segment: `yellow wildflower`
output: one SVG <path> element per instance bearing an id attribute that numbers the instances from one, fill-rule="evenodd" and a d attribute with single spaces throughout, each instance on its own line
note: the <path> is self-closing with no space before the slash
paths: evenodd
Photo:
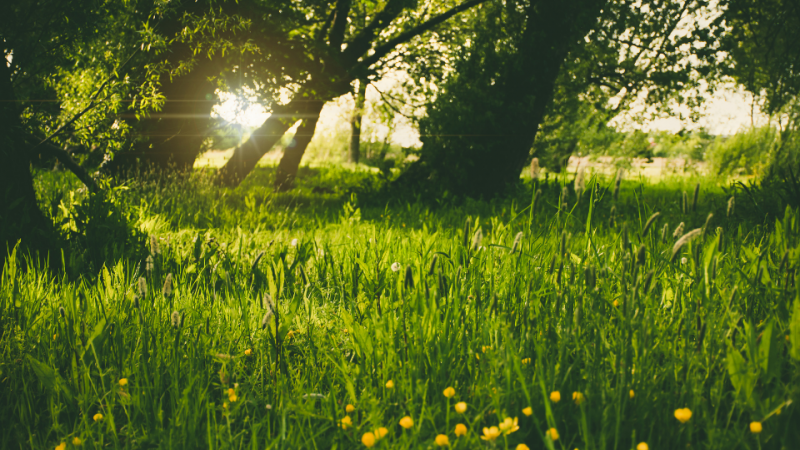
<path id="1" fill-rule="evenodd" d="M 355 409 L 353 405 L 351 404 L 347 404 L 345 409 L 348 414 L 354 412 Z"/>
<path id="2" fill-rule="evenodd" d="M 223 402 L 223 405 L 222 405 L 224 409 L 228 409 L 228 402 Z"/>
<path id="3" fill-rule="evenodd" d="M 74 446 L 78 447 L 82 445 L 82 440 L 78 437 L 77 436 L 73 438 L 72 443 Z"/>
<path id="4" fill-rule="evenodd" d="M 491 347 L 489 346 L 482 346 L 482 352 L 485 353 L 486 353 L 487 350 L 491 350 Z"/>
<path id="5" fill-rule="evenodd" d="M 749 426 L 751 433 L 757 434 L 762 432 L 763 428 L 761 422 L 760 422 L 755 421 L 751 422 Z"/>
<path id="6" fill-rule="evenodd" d="M 229 396 L 229 401 L 232 403 L 237 401 L 238 400 L 238 396 L 235 394 Z"/>
<path id="7" fill-rule="evenodd" d="M 467 431 L 467 427 L 463 424 L 460 423 L 455 426 L 455 434 L 457 437 L 466 435 Z"/>
<path id="8" fill-rule="evenodd" d="M 53 336 L 53 340 L 57 340 L 58 336 L 58 334 L 54 334 Z"/>
<path id="9" fill-rule="evenodd" d="M 523 358 L 521 362 L 522 362 L 523 365 L 528 364 L 530 364 L 531 360 L 531 358 Z"/>
<path id="10" fill-rule="evenodd" d="M 386 388 L 388 389 L 392 389 L 394 386 L 394 384 L 393 380 L 388 380 L 385 385 Z"/>
<path id="11" fill-rule="evenodd" d="M 553 441 L 555 441 L 559 439 L 559 435 L 557 430 L 555 429 L 557 428 L 551 428 L 546 431 L 546 435 Z"/>
<path id="12" fill-rule="evenodd" d="M 101 421 L 103 419 L 103 415 L 100 413 L 98 413 L 94 415 L 93 418 L 94 421 L 97 422 Z"/>
<path id="13" fill-rule="evenodd" d="M 369 448 L 375 445 L 376 441 L 375 435 L 371 432 L 367 432 L 362 435 L 362 439 L 361 440 L 364 445 Z"/>
<path id="14" fill-rule="evenodd" d="M 629 396 L 632 400 L 635 397 L 635 393 L 633 389 L 632 388 L 629 392 Z"/>
<path id="15" fill-rule="evenodd" d="M 491 427 L 483 427 L 483 436 L 481 436 L 481 440 L 493 441 L 502 434 L 497 426 L 493 426 Z"/>
<path id="16" fill-rule="evenodd" d="M 688 408 L 680 408 L 675 410 L 674 414 L 675 418 L 681 422 L 681 423 L 685 423 L 691 419 L 692 413 L 690 409 Z"/>
<path id="17" fill-rule="evenodd" d="M 440 434 L 436 436 L 435 441 L 436 444 L 441 447 L 449 446 L 450 445 L 449 441 L 448 436 L 443 434 Z"/>
<path id="18" fill-rule="evenodd" d="M 523 443 L 521 443 L 517 445 L 516 450 L 530 450 L 528 446 Z"/>
<path id="19" fill-rule="evenodd" d="M 388 434 L 388 429 L 384 427 L 380 427 L 376 430 L 375 434 L 378 440 L 384 437 Z"/>
<path id="20" fill-rule="evenodd" d="M 352 418 L 348 415 L 347 415 L 343 418 L 342 418 L 340 422 L 342 429 L 347 429 L 347 427 L 352 426 Z"/>
<path id="21" fill-rule="evenodd" d="M 233 388 L 229 388 L 228 390 L 227 388 L 227 395 L 230 396 L 234 395 L 235 394 L 235 390 Z"/>
<path id="22" fill-rule="evenodd" d="M 346 328 L 344 328 L 343 331 L 343 333 L 347 334 L 348 333 L 348 329 Z"/>
<path id="23" fill-rule="evenodd" d="M 552 403 L 557 403 L 561 400 L 561 396 L 559 391 L 555 391 L 551 392 L 549 397 Z"/>
<path id="24" fill-rule="evenodd" d="M 649 447 L 647 443 L 645 442 L 641 442 L 637 445 L 636 450 L 649 450 Z"/>
<path id="25" fill-rule="evenodd" d="M 519 430 L 518 422 L 518 418 L 516 416 L 513 420 L 509 417 L 507 417 L 498 426 L 503 433 L 507 435 L 518 430 Z"/>
<path id="26" fill-rule="evenodd" d="M 452 398 L 455 394 L 455 392 L 454 388 L 450 387 L 447 387 L 443 392 L 444 396 L 448 398 Z"/>
<path id="27" fill-rule="evenodd" d="M 467 411 L 467 404 L 464 402 L 459 402 L 455 404 L 455 408 L 454 406 L 456 412 L 462 414 Z"/>
<path id="28" fill-rule="evenodd" d="M 613 302 L 613 306 L 616 307 L 620 306 L 619 305 L 619 301 L 615 299 Z"/>
<path id="29" fill-rule="evenodd" d="M 61 442 L 60 444 L 55 447 L 55 450 L 66 450 L 66 442 Z"/>
<path id="30" fill-rule="evenodd" d="M 406 416 L 402 418 L 401 418 L 399 422 L 400 426 L 404 428 L 404 429 L 408 429 L 412 427 L 414 423 L 412 418 L 410 416 Z"/>
<path id="31" fill-rule="evenodd" d="M 249 348 L 245 350 L 244 353 L 247 356 L 251 356 L 252 354 L 252 349 Z"/>
<path id="32" fill-rule="evenodd" d="M 575 391 L 577 392 L 573 392 L 572 398 L 576 405 L 580 405 L 585 399 L 584 395 L 580 392 Z"/>
<path id="33" fill-rule="evenodd" d="M 118 383 L 122 387 L 126 386 L 128 383 L 128 382 L 127 378 L 121 378 Z"/>
<path id="34" fill-rule="evenodd" d="M 533 413 L 532 407 L 529 406 L 529 407 L 524 408 L 522 411 L 526 416 L 531 416 Z"/>

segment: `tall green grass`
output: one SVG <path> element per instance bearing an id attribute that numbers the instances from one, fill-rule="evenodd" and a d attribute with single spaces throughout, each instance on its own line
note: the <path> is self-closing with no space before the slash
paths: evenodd
<path id="1" fill-rule="evenodd" d="M 800 300 L 797 286 L 800 257 L 800 212 L 788 208 L 778 217 L 748 220 L 745 193 L 738 190 L 729 216 L 728 195 L 703 183 L 695 201 L 694 184 L 625 182 L 616 194 L 613 180 L 592 178 L 580 198 L 559 184 L 522 189 L 509 200 L 431 207 L 418 203 L 365 206 L 354 196 L 320 206 L 282 201 L 265 193 L 263 202 L 247 205 L 248 193 L 196 189 L 184 203 L 178 191 L 139 189 L 130 196 L 146 203 L 143 221 L 157 213 L 164 220 L 151 234 L 144 260 L 121 260 L 74 279 L 52 275 L 47 269 L 22 270 L 21 254 L 9 259 L 0 283 L 0 424 L 1 448 L 77 447 L 97 448 L 362 448 L 365 433 L 388 429 L 374 448 L 431 448 L 442 433 L 454 448 L 629 449 L 646 442 L 650 449 L 707 448 L 796 448 L 800 443 L 797 407 L 800 382 Z M 517 418 L 519 430 L 484 441 L 484 430 L 508 418 Z M 298 220 L 260 223 L 257 215 L 273 220 L 281 209 Z M 676 409 L 689 408 L 692 417 L 684 423 L 676 419 Z M 676 250 L 680 236 L 698 228 L 694 238 Z M 191 220 L 194 214 L 218 214 L 215 222 Z M 215 195 L 246 200 L 212 203 Z M 751 433 L 750 422 L 762 423 L 762 433 Z M 408 430 L 399 425 L 406 415 L 414 422 Z M 465 436 L 455 436 L 456 424 L 466 425 Z M 466 412 L 456 412 L 455 402 L 466 402 Z M 456 391 L 451 399 L 443 394 L 448 386 Z M 685 232 L 672 235 L 681 222 Z"/>

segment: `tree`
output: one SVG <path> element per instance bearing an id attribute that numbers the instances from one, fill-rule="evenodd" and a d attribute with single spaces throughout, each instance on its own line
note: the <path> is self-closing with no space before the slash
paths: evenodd
<path id="1" fill-rule="evenodd" d="M 114 138 L 121 127 L 114 127 L 115 117 L 131 94 L 137 100 L 134 105 L 124 107 L 136 113 L 144 112 L 155 99 L 147 94 L 152 92 L 152 75 L 146 70 L 136 84 L 129 78 L 130 63 L 139 52 L 134 44 L 141 42 L 127 39 L 104 41 L 111 29 L 117 37 L 123 36 L 140 17 L 158 16 L 165 11 L 144 1 L 140 4 L 108 1 L 33 0 L 9 5 L 0 17 L 0 33 L 2 37 L 4 60 L 0 67 L 0 157 L 4 162 L 0 167 L 0 240 L 7 248 L 21 240 L 24 248 L 44 255 L 58 247 L 58 237 L 51 223 L 38 207 L 31 171 L 32 162 L 45 158 L 55 158 L 78 177 L 93 192 L 99 192 L 98 184 L 63 148 L 72 142 L 87 142 L 91 139 Z M 91 67 L 80 65 L 87 60 L 96 61 Z M 5 247 L 0 253 L 3 261 L 7 253 Z"/>
<path id="2" fill-rule="evenodd" d="M 546 2 L 493 3 L 475 18 L 481 25 L 476 38 L 459 56 L 454 76 L 445 81 L 443 91 L 429 106 L 428 115 L 420 124 L 423 146 L 420 160 L 397 180 L 397 184 L 475 196 L 494 195 L 517 178 L 532 156 L 531 149 L 543 120 L 565 107 L 575 109 L 579 103 L 586 102 L 601 110 L 614 111 L 628 104 L 643 91 L 650 102 L 667 105 L 672 98 L 684 103 L 691 100 L 681 94 L 697 86 L 708 56 L 714 52 L 707 30 L 697 25 L 697 15 L 705 9 L 705 2 L 573 1 L 556 5 Z M 690 52 L 700 56 L 695 62 L 687 57 Z M 611 97 L 616 99 L 615 106 L 605 106 Z M 582 102 L 568 102 L 569 97 L 579 98 Z"/>
<path id="3" fill-rule="evenodd" d="M 443 23 L 450 18 L 488 0 L 468 0 L 446 9 L 441 4 L 410 2 L 406 0 L 389 0 L 382 2 L 353 4 L 352 0 L 337 0 L 331 7 L 309 12 L 319 17 L 325 17 L 324 21 L 317 21 L 295 31 L 284 45 L 302 48 L 308 52 L 301 60 L 307 70 L 305 78 L 293 80 L 295 94 L 287 104 L 273 106 L 272 114 L 249 140 L 235 149 L 233 156 L 219 172 L 218 184 L 235 186 L 253 169 L 260 158 L 299 120 L 315 121 L 324 103 L 350 91 L 353 80 L 375 77 L 380 70 L 372 66 L 377 65 L 413 39 Z M 276 187 L 283 189 L 290 187 L 305 148 L 298 144 L 292 151 L 285 154 L 279 165 L 275 181 Z M 304 141 L 295 136 L 295 142 Z"/>

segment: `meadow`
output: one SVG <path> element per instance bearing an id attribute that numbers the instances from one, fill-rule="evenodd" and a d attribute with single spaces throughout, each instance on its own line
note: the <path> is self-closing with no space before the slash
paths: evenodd
<path id="1" fill-rule="evenodd" d="M 110 190 L 110 211 L 84 242 L 63 258 L 66 270 L 57 273 L 29 256 L 14 253 L 3 268 L 0 295 L 0 448 L 360 449 L 474 448 L 527 449 L 791 449 L 800 446 L 800 307 L 800 212 L 783 202 L 776 192 L 704 178 L 667 177 L 657 180 L 596 175 L 525 181 L 506 197 L 495 201 L 385 198 L 350 193 L 350 187 L 369 188 L 375 175 L 325 167 L 302 170 L 296 191 L 277 195 L 269 188 L 270 169 L 259 169 L 237 190 L 218 190 L 202 170 L 186 178 L 144 180 Z M 65 235 L 87 228 L 84 220 L 97 205 L 63 174 L 43 173 L 36 176 L 40 199 Z M 121 246 L 114 225 L 132 223 L 139 233 Z"/>

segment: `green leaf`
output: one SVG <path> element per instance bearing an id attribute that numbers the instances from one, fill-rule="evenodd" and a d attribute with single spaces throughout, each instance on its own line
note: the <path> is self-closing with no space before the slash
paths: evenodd
<path id="1" fill-rule="evenodd" d="M 796 360 L 800 360 L 800 300 L 795 299 L 792 310 L 793 310 L 789 327 L 790 335 L 790 342 L 791 346 L 790 355 Z"/>
<path id="2" fill-rule="evenodd" d="M 779 351 L 780 345 L 777 339 L 777 334 L 774 329 L 774 324 L 771 320 L 765 328 L 761 337 L 761 341 L 759 347 L 759 364 L 762 371 L 766 377 L 765 382 L 774 377 L 779 376 L 780 372 L 781 356 Z"/>

